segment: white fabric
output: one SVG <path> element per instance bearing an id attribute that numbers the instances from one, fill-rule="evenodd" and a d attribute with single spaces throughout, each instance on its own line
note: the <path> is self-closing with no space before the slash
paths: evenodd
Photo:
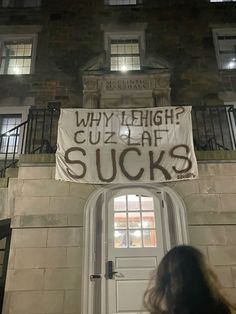
<path id="1" fill-rule="evenodd" d="M 198 173 L 192 138 L 191 107 L 161 107 L 128 110 L 122 109 L 62 109 L 58 129 L 58 147 L 56 155 L 56 179 L 75 182 L 101 184 L 114 183 L 142 182 L 147 183 L 183 180 L 197 178 Z"/>

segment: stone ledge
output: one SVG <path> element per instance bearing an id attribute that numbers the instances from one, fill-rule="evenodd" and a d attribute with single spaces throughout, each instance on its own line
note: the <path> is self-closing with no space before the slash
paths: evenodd
<path id="1" fill-rule="evenodd" d="M 220 150 L 216 151 L 195 151 L 197 160 L 199 162 L 205 162 L 203 161 L 212 162 L 223 162 L 225 161 L 230 162 L 235 162 L 236 160 L 236 151 L 230 150 Z"/>
<path id="2" fill-rule="evenodd" d="M 41 164 L 46 165 L 53 166 L 55 163 L 55 154 L 21 154 L 19 160 L 19 164 L 18 162 L 19 167 L 36 166 L 41 166 Z"/>
<path id="3" fill-rule="evenodd" d="M 212 225 L 235 225 L 235 229 L 236 227 L 236 213 L 234 212 L 219 212 L 215 211 L 217 212 L 187 212 L 187 214 L 189 226 Z"/>
<path id="4" fill-rule="evenodd" d="M 11 221 L 11 228 L 15 229 L 28 228 L 63 228 L 82 228 L 83 226 L 83 216 L 80 214 L 67 215 L 65 214 L 44 214 L 40 215 L 14 215 Z"/>
<path id="5" fill-rule="evenodd" d="M 0 188 L 7 188 L 8 186 L 9 178 L 7 177 L 3 177 L 5 178 L 0 178 Z"/>

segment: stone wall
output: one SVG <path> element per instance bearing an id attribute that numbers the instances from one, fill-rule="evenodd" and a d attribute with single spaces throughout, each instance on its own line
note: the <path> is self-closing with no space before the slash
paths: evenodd
<path id="1" fill-rule="evenodd" d="M 5 299 L 3 313 L 7 314 L 50 313 L 80 313 L 81 273 L 83 238 L 83 211 L 86 199 L 94 189 L 93 186 L 59 182 L 54 180 L 54 167 L 25 167 L 19 169 L 18 179 L 11 179 L 9 188 L 11 192 L 11 206 L 14 211 L 12 222 L 12 236 L 5 294 Z"/>
<path id="2" fill-rule="evenodd" d="M 48 101 L 56 100 L 61 102 L 63 107 L 77 107 L 82 106 L 82 71 L 86 64 L 101 55 L 104 59 L 104 42 L 100 24 L 110 24 L 147 23 L 146 38 L 146 54 L 147 58 L 161 57 L 168 61 L 172 69 L 171 85 L 172 89 L 172 104 L 187 103 L 194 105 L 209 104 L 220 104 L 223 100 L 235 101 L 236 86 L 235 82 L 236 78 L 234 71 L 218 71 L 212 35 L 212 26 L 220 27 L 225 25 L 235 27 L 235 17 L 236 7 L 234 2 L 220 3 L 211 3 L 207 0 L 197 1 L 164 1 L 144 0 L 142 6 L 129 6 L 117 7 L 104 5 L 104 0 L 79 1 L 75 0 L 56 2 L 52 0 L 42 1 L 42 8 L 34 9 L 1 9 L 0 16 L 0 28 L 4 28 L 5 33 L 19 32 L 20 26 L 23 33 L 31 32 L 34 25 L 42 26 L 38 39 L 35 74 L 22 76 L 0 75 L 0 104 L 4 105 L 10 98 L 14 104 L 30 100 L 38 106 L 46 106 Z"/>
<path id="3" fill-rule="evenodd" d="M 199 163 L 199 180 L 188 182 L 179 182 L 172 185 L 172 188 L 178 192 L 182 197 L 186 205 L 189 228 L 190 243 L 198 248 L 206 255 L 218 276 L 225 291 L 229 298 L 235 303 L 236 297 L 236 164 L 224 162 L 214 163 L 203 163 Z"/>
<path id="4" fill-rule="evenodd" d="M 42 166 L 38 167 L 34 166 L 30 167 L 20 167 L 18 178 L 10 179 L 9 192 L 9 202 L 12 214 L 12 239 L 7 277 L 4 307 L 3 314 L 44 314 L 48 313 L 63 314 L 80 314 L 81 274 L 83 243 L 83 212 L 85 203 L 89 196 L 98 186 L 61 182 L 54 180 L 54 167 Z M 231 300 L 235 301 L 236 297 L 236 164 L 228 162 L 208 163 L 199 163 L 200 179 L 167 184 L 181 195 L 186 204 L 189 228 L 190 243 L 202 250 L 217 273 L 225 291 Z"/>
<path id="5" fill-rule="evenodd" d="M 0 220 L 3 220 L 8 218 L 11 216 L 10 209 L 9 199 L 8 188 L 8 178 L 0 178 Z"/>

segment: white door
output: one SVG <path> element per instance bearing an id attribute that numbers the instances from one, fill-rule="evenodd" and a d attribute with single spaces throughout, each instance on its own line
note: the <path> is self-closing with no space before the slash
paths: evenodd
<path id="1" fill-rule="evenodd" d="M 130 314 L 145 313 L 142 304 L 144 292 L 149 282 L 151 275 L 157 266 L 164 254 L 161 209 L 161 193 L 152 194 L 143 189 L 135 189 L 125 189 L 118 192 L 113 191 L 107 207 L 107 253 L 106 268 L 107 314 Z"/>

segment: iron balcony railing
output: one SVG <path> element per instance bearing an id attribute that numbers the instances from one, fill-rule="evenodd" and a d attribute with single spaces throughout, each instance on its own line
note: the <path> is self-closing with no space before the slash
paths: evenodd
<path id="1" fill-rule="evenodd" d="M 60 111 L 58 108 L 51 107 L 46 109 L 31 109 L 29 112 L 28 119 L 19 125 L 0 135 L 0 177 L 4 177 L 7 169 L 11 167 L 16 167 L 20 154 L 52 153 L 55 153 L 56 149 L 57 129 Z"/>
<path id="2" fill-rule="evenodd" d="M 27 120 L 7 132 L 0 135 L 0 177 L 4 177 L 7 168 L 16 166 L 20 154 L 55 153 L 56 149 L 57 131 L 60 109 L 51 107 L 47 109 L 31 109 Z M 192 111 L 193 137 L 195 148 L 195 150 L 236 150 L 236 109 L 230 105 L 228 106 L 193 106 Z"/>
<path id="3" fill-rule="evenodd" d="M 192 107 L 192 114 L 193 136 L 195 150 L 236 150 L 236 110 L 233 105 L 225 105 L 223 106 L 197 106 Z"/>

